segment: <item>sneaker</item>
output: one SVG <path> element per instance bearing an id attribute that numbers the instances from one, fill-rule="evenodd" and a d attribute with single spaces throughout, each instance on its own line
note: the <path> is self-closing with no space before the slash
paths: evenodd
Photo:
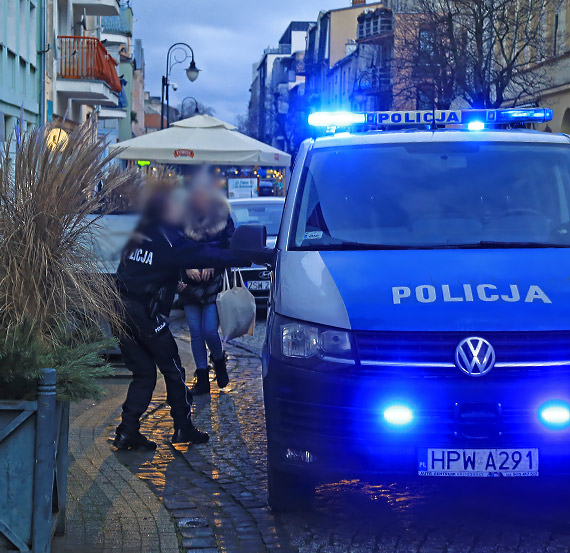
<path id="1" fill-rule="evenodd" d="M 227 371 L 227 365 L 226 354 L 224 353 L 221 359 L 214 361 L 214 368 L 216 375 L 216 379 L 219 389 L 225 388 L 229 382 L 229 377 Z"/>
<path id="2" fill-rule="evenodd" d="M 201 444 L 205 443 L 209 440 L 209 436 L 207 433 L 199 431 L 191 422 L 188 426 L 183 429 L 175 429 L 172 439 L 172 444 L 181 444 L 186 443 Z"/>
<path id="3" fill-rule="evenodd" d="M 123 451 L 131 449 L 137 449 L 156 450 L 157 444 L 139 433 L 133 436 L 128 436 L 124 433 L 118 432 L 113 441 L 113 445 L 119 450 Z"/>
<path id="4" fill-rule="evenodd" d="M 198 396 L 205 395 L 210 393 L 210 388 L 209 373 L 208 369 L 199 369 L 195 371 L 196 379 L 195 384 L 191 387 L 191 392 L 194 396 Z"/>

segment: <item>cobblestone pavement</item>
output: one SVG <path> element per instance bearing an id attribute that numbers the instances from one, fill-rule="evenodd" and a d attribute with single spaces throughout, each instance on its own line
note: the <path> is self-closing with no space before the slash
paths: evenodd
<path id="1" fill-rule="evenodd" d="M 211 399 L 197 398 L 195 412 L 196 424 L 212 433 L 209 445 L 175 449 L 164 442 L 171 424 L 163 396 L 158 395 L 143 429 L 161 444 L 154 456 L 144 459 L 130 453 L 123 461 L 154 490 L 177 520 L 184 549 L 193 553 L 282 551 L 304 553 L 378 552 L 469 553 L 537 552 L 556 553 L 570 552 L 570 482 L 557 480 L 489 481 L 485 480 L 384 482 L 343 481 L 320 486 L 317 491 L 316 510 L 312 513 L 274 516 L 266 507 L 265 438 L 259 359 L 255 353 L 261 346 L 263 328 L 260 324 L 261 335 L 243 340 L 229 348 L 232 382 L 227 390 L 220 392 L 214 384 Z M 183 326 L 173 325 L 178 334 L 183 360 L 190 367 L 188 336 Z"/>
<path id="2" fill-rule="evenodd" d="M 86 401 L 72 406 L 69 444 L 70 460 L 68 487 L 67 531 L 64 536 L 54 538 L 53 553 L 136 553 L 147 552 L 178 553 L 179 545 L 175 524 L 166 508 L 143 482 L 124 467 L 108 444 L 108 427 L 114 420 L 125 396 L 128 379 L 105 380 L 107 395 L 99 405 Z"/>

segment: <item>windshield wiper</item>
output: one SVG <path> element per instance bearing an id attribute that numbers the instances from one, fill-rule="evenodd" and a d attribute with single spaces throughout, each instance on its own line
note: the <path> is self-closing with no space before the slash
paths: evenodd
<path id="1" fill-rule="evenodd" d="M 340 242 L 342 243 L 330 244 L 317 244 L 309 246 L 302 246 L 296 249 L 303 250 L 307 250 L 311 251 L 316 250 L 324 251 L 329 250 L 400 250 L 417 249 L 417 246 L 384 244 L 374 244 L 355 242 Z"/>
<path id="2" fill-rule="evenodd" d="M 295 249 L 299 250 L 312 251 L 318 250 L 320 251 L 365 250 L 419 250 L 452 249 L 485 249 L 550 248 L 570 248 L 570 244 L 566 245 L 557 243 L 494 241 L 481 241 L 472 243 L 456 244 L 408 245 L 386 244 L 375 244 L 356 242 L 342 242 L 334 244 L 316 244 L 308 246 L 302 246 Z"/>
<path id="3" fill-rule="evenodd" d="M 522 249 L 527 248 L 569 248 L 570 244 L 564 244 L 548 242 L 517 241 L 516 241 L 481 241 L 477 242 L 456 245 L 455 247 L 467 249 L 472 248 L 485 248 L 492 249 L 511 248 L 515 249 L 520 248 Z"/>

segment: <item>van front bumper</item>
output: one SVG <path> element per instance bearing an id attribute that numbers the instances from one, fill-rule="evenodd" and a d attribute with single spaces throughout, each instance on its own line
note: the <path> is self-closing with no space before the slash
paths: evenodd
<path id="1" fill-rule="evenodd" d="M 558 400 L 570 402 L 570 373 L 563 378 L 506 378 L 498 374 L 476 379 L 461 375 L 445 379 L 429 379 L 383 376 L 380 367 L 377 374 L 359 374 L 358 366 L 332 364 L 329 371 L 313 371 L 273 357 L 265 359 L 264 393 L 267 425 L 269 463 L 273 468 L 323 481 L 332 479 L 381 475 L 418 475 L 418 450 L 425 448 L 539 448 L 540 474 L 570 474 L 570 429 L 550 430 L 543 426 L 537 416 L 538 408 L 547 401 Z M 400 429 L 389 426 L 383 419 L 384 407 L 400 401 L 413 408 L 414 422 Z"/>

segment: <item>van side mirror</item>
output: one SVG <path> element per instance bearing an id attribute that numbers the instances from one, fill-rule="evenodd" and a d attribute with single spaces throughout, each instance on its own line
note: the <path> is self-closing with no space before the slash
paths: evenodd
<path id="1" fill-rule="evenodd" d="M 230 242 L 230 248 L 246 255 L 250 254 L 252 261 L 258 264 L 273 264 L 274 250 L 266 247 L 267 232 L 265 226 L 260 224 L 246 224 L 238 227 L 232 236 Z"/>

